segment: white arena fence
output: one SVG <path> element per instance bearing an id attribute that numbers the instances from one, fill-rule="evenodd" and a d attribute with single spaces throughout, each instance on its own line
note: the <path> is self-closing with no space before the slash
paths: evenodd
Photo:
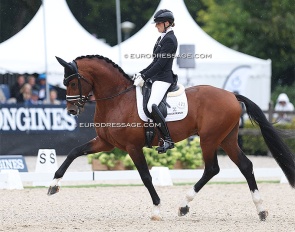
<path id="1" fill-rule="evenodd" d="M 126 170 L 122 171 L 98 171 L 76 172 L 66 172 L 61 182 L 66 181 L 83 183 L 84 181 L 88 183 L 93 181 L 94 185 L 97 182 L 103 182 L 105 183 L 115 181 L 141 181 L 140 177 L 137 170 Z M 203 170 L 192 170 L 188 169 L 186 170 L 169 170 L 169 174 L 171 179 L 173 183 L 180 182 L 197 182 L 199 178 L 203 175 Z M 284 179 L 284 175 L 280 168 L 258 168 L 254 169 L 254 173 L 257 180 L 267 180 L 280 181 L 285 183 Z M 46 173 L 24 172 L 19 172 L 20 179 L 24 183 L 32 183 L 31 186 L 35 182 L 39 182 L 46 183 L 42 186 L 48 186 L 53 178 L 54 173 Z M 245 179 L 238 169 L 222 169 L 219 174 L 212 178 L 211 182 L 225 181 L 226 182 L 245 181 Z M 0 182 L 3 183 L 7 181 L 9 174 L 0 172 Z M 151 170 L 151 174 L 153 178 L 153 180 L 158 178 L 159 172 Z M 165 183 L 161 183 L 157 185 L 164 185 L 165 187 Z"/>

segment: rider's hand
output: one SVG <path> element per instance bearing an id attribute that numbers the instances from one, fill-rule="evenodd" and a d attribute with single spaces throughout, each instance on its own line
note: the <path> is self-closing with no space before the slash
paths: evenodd
<path id="1" fill-rule="evenodd" d="M 142 77 L 140 76 L 138 77 L 134 80 L 134 81 L 133 85 L 138 86 L 138 85 L 142 87 L 144 83 L 144 81 Z"/>
<path id="2" fill-rule="evenodd" d="M 137 73 L 133 75 L 132 79 L 134 82 L 137 78 L 141 77 L 141 73 Z"/>

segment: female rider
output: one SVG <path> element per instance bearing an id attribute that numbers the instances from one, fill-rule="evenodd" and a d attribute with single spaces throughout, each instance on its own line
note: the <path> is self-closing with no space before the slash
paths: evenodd
<path id="1" fill-rule="evenodd" d="M 165 9 L 157 11 L 154 17 L 154 22 L 156 25 L 156 27 L 161 34 L 156 43 L 154 47 L 153 54 L 154 58 L 152 62 L 149 66 L 133 76 L 134 84 L 135 86 L 142 85 L 144 81 L 148 80 L 152 82 L 151 95 L 147 105 L 147 109 L 151 114 L 155 122 L 159 125 L 158 127 L 163 137 L 164 137 L 162 146 L 157 148 L 158 153 L 165 153 L 169 149 L 174 148 L 174 143 L 171 138 L 165 119 L 159 109 L 158 106 L 161 101 L 169 88 L 174 81 L 172 67 L 173 60 L 178 46 L 177 40 L 172 29 L 174 26 L 174 17 L 172 12 Z"/>

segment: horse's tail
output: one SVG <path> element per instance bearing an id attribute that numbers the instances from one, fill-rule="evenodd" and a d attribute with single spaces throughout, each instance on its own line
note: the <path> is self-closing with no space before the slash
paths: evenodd
<path id="1" fill-rule="evenodd" d="M 252 123 L 255 123 L 260 126 L 261 133 L 268 147 L 274 158 L 284 173 L 290 185 L 295 189 L 295 157 L 292 153 L 288 147 L 283 141 L 279 133 L 267 119 L 261 109 L 253 102 L 249 99 L 244 96 L 236 94 L 237 100 L 244 103 L 246 107 L 246 110 Z"/>

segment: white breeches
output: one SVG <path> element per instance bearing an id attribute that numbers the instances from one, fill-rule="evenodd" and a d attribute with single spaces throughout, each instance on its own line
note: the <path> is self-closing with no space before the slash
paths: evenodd
<path id="1" fill-rule="evenodd" d="M 147 105 L 147 108 L 150 113 L 152 112 L 152 105 L 155 104 L 158 106 L 162 100 L 169 87 L 171 86 L 171 84 L 166 82 L 160 81 L 156 81 L 152 84 L 151 95 Z"/>

